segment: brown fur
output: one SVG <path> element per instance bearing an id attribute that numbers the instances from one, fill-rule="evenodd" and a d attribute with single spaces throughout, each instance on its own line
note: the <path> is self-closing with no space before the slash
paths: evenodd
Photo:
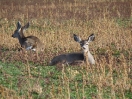
<path id="1" fill-rule="evenodd" d="M 43 44 L 38 37 L 34 36 L 29 36 L 25 37 L 24 34 L 25 28 L 26 30 L 29 26 L 29 24 L 28 22 L 25 26 L 21 26 L 20 22 L 18 22 L 17 25 L 17 29 L 15 30 L 13 35 L 11 36 L 14 38 L 18 38 L 20 44 L 22 48 L 25 48 L 27 50 L 42 51 L 43 51 L 44 47 L 43 48 Z"/>

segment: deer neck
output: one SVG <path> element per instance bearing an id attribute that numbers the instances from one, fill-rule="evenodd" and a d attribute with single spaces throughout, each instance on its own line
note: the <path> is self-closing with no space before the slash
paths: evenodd
<path id="1" fill-rule="evenodd" d="M 24 30 L 22 28 L 19 34 L 21 38 L 25 38 L 24 34 Z"/>
<path id="2" fill-rule="evenodd" d="M 84 52 L 84 59 L 87 65 L 88 64 L 90 63 L 91 64 L 95 64 L 95 62 L 94 58 L 90 52 L 89 50 L 86 52 Z"/>
<path id="3" fill-rule="evenodd" d="M 86 52 L 84 52 L 84 60 L 86 63 L 87 66 L 88 64 L 88 51 Z"/>
<path id="4" fill-rule="evenodd" d="M 18 35 L 18 38 L 19 42 L 21 45 L 22 47 L 24 36 L 25 35 Z"/>

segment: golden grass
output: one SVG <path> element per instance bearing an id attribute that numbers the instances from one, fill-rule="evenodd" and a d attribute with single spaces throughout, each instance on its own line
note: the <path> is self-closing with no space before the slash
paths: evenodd
<path id="1" fill-rule="evenodd" d="M 115 99 L 117 92 L 119 97 L 125 99 L 125 94 L 124 96 L 126 90 L 132 90 L 131 81 L 131 77 L 132 51 L 132 32 L 131 28 L 132 24 L 131 22 L 125 27 L 120 26 L 120 24 L 116 22 L 115 18 L 109 18 L 108 14 L 110 14 L 109 10 L 103 10 L 103 14 L 102 12 L 100 16 L 95 16 L 98 15 L 98 12 L 93 13 L 94 17 L 92 20 L 90 9 L 89 5 L 88 7 L 85 2 L 78 0 L 71 2 L 65 2 L 58 0 L 58 4 L 53 0 L 53 2 L 49 2 L 45 0 L 42 4 L 38 2 L 35 5 L 35 1 L 31 2 L 28 0 L 28 3 L 24 5 L 19 4 L 18 2 L 14 3 L 8 2 L 10 4 L 2 6 L 2 2 L 0 3 L 2 7 L 0 14 L 1 19 L 0 20 L 0 32 L 1 30 L 0 37 L 0 47 L 10 50 L 5 53 L 11 52 L 15 49 L 19 48 L 20 46 L 17 39 L 12 38 L 11 36 L 16 28 L 16 24 L 19 19 L 23 25 L 30 21 L 30 27 L 25 33 L 26 36 L 31 35 L 37 36 L 44 44 L 45 48 L 45 52 L 43 52 L 46 57 L 44 60 L 45 61 L 52 59 L 53 55 L 49 55 L 53 53 L 57 55 L 61 53 L 72 52 L 80 52 L 80 46 L 73 39 L 73 33 L 74 33 L 85 39 L 92 33 L 94 33 L 96 37 L 94 42 L 90 44 L 90 49 L 94 56 L 96 60 L 96 67 L 86 68 L 87 73 L 83 73 L 83 68 L 79 72 L 83 74 L 83 85 L 82 87 L 83 99 L 85 99 L 85 86 L 89 84 L 89 81 L 97 87 L 97 95 L 92 95 L 93 98 L 102 99 L 105 88 L 110 87 L 110 95 L 112 99 Z M 58 90 L 59 90 L 58 94 L 55 93 L 54 84 L 52 85 L 52 89 L 50 93 L 50 98 L 66 99 L 70 99 L 70 91 L 69 84 L 72 79 L 79 73 L 77 71 L 68 78 L 63 67 L 62 72 L 62 78 L 60 78 L 60 83 L 64 86 L 58 86 Z M 90 1 L 91 2 L 86 2 L 94 9 L 94 2 Z M 78 82 L 75 81 L 76 93 L 78 93 Z M 119 51 L 120 56 L 116 57 L 112 55 Z M 74 70 L 66 69 L 70 72 L 74 73 Z M 116 77 L 113 76 L 115 71 L 117 73 Z M 104 2 L 99 0 L 100 1 L 94 1 L 97 3 Z M 62 93 L 64 87 L 66 94 Z M 120 18 L 119 12 L 116 17 Z M 89 72 L 92 75 L 89 79 Z M 111 6 L 111 10 L 115 10 Z M 125 56 L 125 52 L 129 53 Z M 102 9 L 101 5 L 99 9 Z M 109 0 L 107 0 L 110 4 Z M 13 14 L 10 16 L 8 15 Z M 17 53 L 14 52 L 13 54 Z M 6 55 L 5 60 L 6 62 Z M 129 10 L 132 11 L 132 9 Z M 35 90 L 37 89 L 32 89 Z"/>

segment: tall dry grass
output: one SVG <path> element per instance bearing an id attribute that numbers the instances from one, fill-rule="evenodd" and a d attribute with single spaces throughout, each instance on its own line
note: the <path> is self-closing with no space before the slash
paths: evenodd
<path id="1" fill-rule="evenodd" d="M 82 91 L 82 99 L 88 98 L 84 95 L 86 95 L 86 89 L 85 89 L 87 85 L 95 85 L 97 88 L 97 94 L 91 94 L 92 98 L 102 99 L 104 93 L 108 93 L 109 97 L 113 99 L 117 97 L 125 99 L 125 91 L 128 90 L 132 91 L 132 85 L 131 87 L 132 82 L 131 78 L 132 74 L 131 66 L 132 62 L 132 28 L 131 30 L 132 23 L 128 22 L 125 28 L 123 23 L 118 23 L 116 19 L 126 16 L 124 17 L 128 17 L 126 12 L 123 16 L 119 9 L 122 9 L 122 6 L 118 6 L 116 1 L 114 6 L 111 7 L 112 2 L 108 1 L 107 2 L 103 1 L 99 1 L 94 2 L 90 1 L 86 1 L 83 2 L 79 0 L 68 1 L 62 1 L 60 0 L 56 1 L 54 0 L 50 2 L 45 0 L 33 1 L 27 0 L 26 3 L 22 1 L 17 2 L 13 0 L 11 1 L 6 0 L 5 2 L 1 0 L 0 6 L 1 4 L 0 18 L 1 16 L 0 23 L 0 39 L 1 53 L 11 53 L 11 55 L 19 55 L 14 50 L 20 47 L 18 40 L 11 37 L 11 36 L 16 28 L 16 24 L 19 19 L 23 25 L 30 21 L 30 27 L 25 33 L 26 36 L 31 35 L 37 36 L 44 43 L 45 49 L 44 53 L 45 59 L 42 61 L 49 61 L 54 56 L 51 54 L 57 55 L 61 53 L 76 52 L 80 52 L 80 46 L 74 42 L 72 34 L 75 33 L 77 34 L 82 38 L 86 39 L 91 33 L 94 33 L 96 38 L 94 42 L 90 44 L 90 48 L 91 52 L 95 58 L 96 62 L 96 65 L 89 68 L 78 70 L 76 71 L 68 70 L 69 74 L 73 76 L 67 76 L 65 69 L 67 70 L 64 66 L 63 68 L 61 77 L 59 81 L 60 85 L 56 87 L 59 89 L 57 94 L 55 93 L 56 89 L 54 84 L 50 85 L 52 86 L 50 94 L 50 98 L 66 99 L 70 99 L 71 92 L 70 85 L 71 81 L 74 79 L 73 74 L 75 72 L 75 76 L 79 73 L 83 74 L 82 78 L 83 82 Z M 130 1 L 126 2 L 123 0 L 119 3 L 124 3 L 125 7 L 127 6 L 129 10 L 125 10 L 132 12 L 131 5 Z M 75 81 L 76 94 L 78 95 L 77 98 L 80 99 L 78 85 L 79 82 Z M 4 58 L 6 63 L 7 54 L 1 54 L 3 60 Z M 114 12 L 116 8 L 117 13 L 115 18 Z M 101 2 L 105 5 L 103 10 Z M 130 15 L 128 11 L 129 19 L 131 17 L 131 13 Z M 96 6 L 99 2 L 100 6 Z M 99 12 L 97 11 L 96 7 L 98 8 Z M 110 7 L 110 10 L 108 8 Z"/>

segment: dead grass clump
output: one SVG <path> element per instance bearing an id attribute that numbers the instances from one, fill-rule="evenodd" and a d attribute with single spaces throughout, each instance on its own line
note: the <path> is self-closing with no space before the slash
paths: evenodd
<path id="1" fill-rule="evenodd" d="M 55 98 L 62 99 L 62 98 L 66 99 L 75 97 L 79 99 L 84 98 L 91 97 L 99 99 L 106 98 L 110 98 L 114 99 L 119 98 L 127 98 L 127 92 L 132 92 L 132 86 L 131 88 L 132 79 L 132 66 L 131 68 L 132 60 L 132 32 L 131 25 L 132 27 L 131 15 L 130 15 L 132 11 L 131 6 L 131 2 L 122 0 L 123 1 L 113 0 L 111 3 L 109 0 L 105 1 L 88 1 L 84 0 L 83 2 L 78 0 L 67 1 L 55 0 L 47 1 L 47 0 L 40 2 L 35 0 L 25 2 L 25 0 L 21 1 L 11 1 L 5 0 L 0 2 L 0 18 L 0 32 L 0 59 L 2 62 L 9 63 L 22 62 L 25 67 L 23 74 L 27 76 L 18 78 L 17 86 L 19 90 L 23 89 L 26 95 L 22 96 L 23 97 L 33 98 L 34 92 L 41 97 Z M 41 68 L 35 65 L 43 66 L 42 67 L 46 66 L 53 57 L 59 54 L 73 52 L 80 52 L 80 46 L 73 39 L 73 33 L 79 35 L 82 39 L 88 37 L 89 34 L 94 33 L 95 35 L 95 41 L 89 45 L 91 52 L 95 58 L 97 64 L 94 66 L 85 65 L 85 63 L 81 66 L 76 66 L 74 67 L 70 66 L 64 67 L 66 66 L 57 67 L 57 70 L 52 70 L 54 68 L 51 67 L 52 75 L 46 71 L 41 71 L 45 74 L 41 75 L 38 71 L 33 72 L 33 68 Z M 20 47 L 17 39 L 12 38 L 11 36 L 16 28 L 16 24 L 18 20 L 24 23 L 30 22 L 30 26 L 28 30 L 23 34 L 26 36 L 33 35 L 38 37 L 43 43 L 45 47 L 44 52 L 40 52 L 37 59 L 36 53 L 28 51 L 29 52 L 19 51 Z M 6 88 L 1 85 L 0 88 L 0 96 L 3 98 L 15 98 L 17 93 L 11 90 Z M 34 79 L 39 77 L 35 75 L 39 75 L 41 79 L 39 79 L 37 83 Z M 28 73 L 30 76 L 27 77 Z M 33 64 L 33 66 L 29 64 Z M 42 87 L 40 83 L 42 83 Z M 18 97 L 20 99 L 22 98 Z"/>
<path id="2" fill-rule="evenodd" d="M 16 95 L 16 92 L 1 85 L 0 86 L 0 98 L 3 99 L 23 99 L 19 97 Z"/>

